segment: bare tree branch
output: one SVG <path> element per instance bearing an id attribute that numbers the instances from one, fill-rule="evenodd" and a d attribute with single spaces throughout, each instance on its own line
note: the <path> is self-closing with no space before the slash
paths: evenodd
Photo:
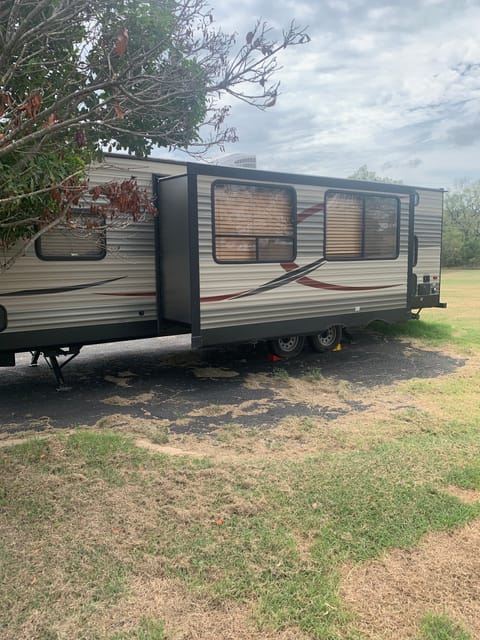
<path id="1" fill-rule="evenodd" d="M 222 96 L 227 95 L 263 110 L 273 106 L 279 94 L 277 55 L 284 49 L 309 42 L 307 32 L 292 22 L 276 41 L 267 23 L 257 22 L 245 36 L 225 33 L 216 26 L 206 0 L 151 0 L 147 2 L 103 0 L 0 0 L 0 245 L 34 235 L 56 216 L 62 216 L 64 207 L 82 182 L 86 165 L 108 145 L 139 155 L 148 155 L 154 146 L 186 149 L 195 156 L 214 146 L 237 140 L 236 132 L 227 122 L 229 107 L 222 102 Z"/>

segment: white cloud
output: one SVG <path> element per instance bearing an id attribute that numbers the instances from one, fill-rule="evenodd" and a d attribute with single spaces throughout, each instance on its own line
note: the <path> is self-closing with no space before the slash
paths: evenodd
<path id="1" fill-rule="evenodd" d="M 214 14 L 225 29 L 246 33 L 256 18 L 262 17 L 277 27 L 286 26 L 294 16 L 301 24 L 309 24 L 310 44 L 285 51 L 279 58 L 283 68 L 277 76 L 281 81 L 281 95 L 276 107 L 264 114 L 241 103 L 233 104 L 230 122 L 236 128 L 241 141 L 227 150 L 257 153 L 259 166 L 270 169 L 341 176 L 349 175 L 364 163 L 381 174 L 387 166 L 391 177 L 429 186 L 450 186 L 460 177 L 478 178 L 480 170 L 478 151 L 480 136 L 480 39 L 478 35 L 480 4 L 477 0 L 405 0 L 401 2 L 374 0 L 274 0 L 247 0 L 234 6 L 213 0 Z"/>

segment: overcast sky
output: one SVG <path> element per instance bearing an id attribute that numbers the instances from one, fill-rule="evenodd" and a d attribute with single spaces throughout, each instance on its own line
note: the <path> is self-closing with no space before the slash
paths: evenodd
<path id="1" fill-rule="evenodd" d="M 281 60 L 283 67 L 278 76 L 281 82 L 281 95 L 275 107 L 264 113 L 241 103 L 233 103 L 230 124 L 236 127 L 240 142 L 227 147 L 226 152 L 256 153 L 258 168 L 346 178 L 363 164 L 380 175 L 399 179 L 408 184 L 450 188 L 461 178 L 480 180 L 480 0 L 398 0 L 390 2 L 375 0 L 242 0 L 233 4 L 222 0 L 211 0 L 216 22 L 226 30 L 247 33 L 257 18 L 262 18 L 280 31 L 293 17 L 300 25 L 308 25 L 311 43 L 285 51 Z"/>

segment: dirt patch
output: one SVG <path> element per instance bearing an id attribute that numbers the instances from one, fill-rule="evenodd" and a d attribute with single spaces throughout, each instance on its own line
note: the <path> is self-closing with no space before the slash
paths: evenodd
<path id="1" fill-rule="evenodd" d="M 132 387 L 129 383 L 130 378 L 126 377 L 114 376 L 108 375 L 103 377 L 105 380 L 114 384 L 119 387 L 126 388 Z"/>
<path id="2" fill-rule="evenodd" d="M 256 415 L 267 413 L 272 403 L 265 399 L 259 400 L 250 400 L 235 404 L 212 405 L 191 411 L 188 415 L 194 417 L 206 416 L 210 417 L 221 416 L 230 414 L 232 418 L 237 418 L 241 416 Z"/>
<path id="3" fill-rule="evenodd" d="M 429 534 L 417 548 L 405 550 L 395 550 L 386 554 L 379 560 L 345 568 L 341 586 L 342 597 L 355 614 L 354 626 L 370 640 L 412 639 L 418 636 L 421 621 L 427 613 L 445 614 L 471 632 L 473 638 L 480 638 L 480 555 L 478 551 L 480 544 L 480 520 L 453 532 Z"/>
<path id="4" fill-rule="evenodd" d="M 184 449 L 176 447 L 170 445 L 156 444 L 149 440 L 143 439 L 139 439 L 134 442 L 136 446 L 150 451 L 155 453 L 178 456 L 182 456 L 203 457 L 197 451 Z"/>
<path id="5" fill-rule="evenodd" d="M 221 378 L 230 378 L 240 376 L 239 372 L 223 368 L 204 367 L 204 368 L 197 367 L 192 370 L 194 374 L 197 378 L 208 378 L 212 379 Z"/>
<path id="6" fill-rule="evenodd" d="M 123 406 L 129 406 L 137 404 L 144 404 L 150 402 L 154 398 L 155 394 L 154 392 L 147 392 L 131 397 L 125 397 L 115 396 L 104 398 L 101 402 L 105 404 Z"/>
<path id="7" fill-rule="evenodd" d="M 463 502 L 469 504 L 475 504 L 476 502 L 480 502 L 480 490 L 476 490 L 464 489 L 457 487 L 453 485 L 448 485 L 450 486 L 445 487 L 445 491 L 451 495 L 457 498 Z"/>
<path id="8" fill-rule="evenodd" d="M 151 418 L 145 418 L 137 417 L 127 414 L 112 414 L 102 418 L 94 424 L 94 428 L 101 429 L 111 428 L 121 430 L 132 433 L 142 433 L 152 427 L 159 427 L 163 428 L 168 427 L 171 423 L 171 421 L 167 419 Z"/>
<path id="9" fill-rule="evenodd" d="M 347 399 L 353 395 L 353 389 L 347 382 L 337 380 L 332 377 L 325 379 L 319 375 L 318 379 L 308 374 L 301 377 L 292 377 L 280 373 L 274 376 L 262 373 L 248 375 L 245 380 L 245 385 L 248 389 L 257 390 L 267 389 L 272 391 L 276 399 L 281 399 L 293 404 L 301 403 L 310 407 L 327 406 L 331 408 L 337 408 L 348 409 Z"/>
<path id="10" fill-rule="evenodd" d="M 253 621 L 253 603 L 240 604 L 232 603 L 217 605 L 199 597 L 195 598 L 176 581 L 158 577 L 138 576 L 130 582 L 130 595 L 111 608 L 108 618 L 98 621 L 98 629 L 107 635 L 113 631 L 127 633 L 137 628 L 141 620 L 147 618 L 164 621 L 166 637 L 177 640 L 308 640 L 306 636 L 297 627 L 275 632 L 259 631 Z"/>

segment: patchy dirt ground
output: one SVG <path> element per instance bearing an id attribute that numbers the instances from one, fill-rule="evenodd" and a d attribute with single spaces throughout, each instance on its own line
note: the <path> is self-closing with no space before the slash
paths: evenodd
<path id="1" fill-rule="evenodd" d="M 418 547 L 411 549 L 398 549 L 385 554 L 378 560 L 345 569 L 341 592 L 346 603 L 351 606 L 356 615 L 356 626 L 369 640 L 388 640 L 392 638 L 413 639 L 418 637 L 420 622 L 427 611 L 440 615 L 445 614 L 451 619 L 472 632 L 472 638 L 480 638 L 480 556 L 478 552 L 480 545 L 480 520 L 453 532 L 431 534 L 425 537 Z M 480 492 L 476 492 L 476 499 L 480 501 Z"/>
<path id="2" fill-rule="evenodd" d="M 339 351 L 322 355 L 306 351 L 300 359 L 271 363 L 262 349 L 237 348 L 191 353 L 185 339 L 155 340 L 88 348 L 65 371 L 71 391 L 56 392 L 54 380 L 46 365 L 30 369 L 27 356 L 19 358 L 18 368 L 0 370 L 0 446 L 19 443 L 23 433 L 34 431 L 46 436 L 53 428 L 71 430 L 78 425 L 101 429 L 107 427 L 136 436 L 137 446 L 164 454 L 214 458 L 221 461 L 266 459 L 298 459 L 321 451 L 357 450 L 382 440 L 424 430 L 434 431 L 443 409 L 437 397 L 424 393 L 419 404 L 413 388 L 439 378 L 468 378 L 480 365 L 474 356 L 466 361 L 450 352 L 417 347 L 413 342 L 386 339 L 366 332 L 359 333 Z M 427 535 L 416 549 L 396 549 L 377 560 L 344 568 L 341 591 L 344 601 L 355 614 L 355 625 L 369 640 L 416 639 L 424 612 L 444 613 L 480 638 L 479 521 L 458 531 Z M 93 621 L 94 627 L 108 634 L 112 629 L 130 633 L 143 617 L 162 618 L 176 638 L 279 638 L 285 640 L 305 638 L 297 628 L 274 634 L 260 633 L 253 623 L 251 602 L 217 606 L 188 592 L 181 583 L 158 574 L 147 565 L 131 577 L 126 598 Z M 156 505 L 144 503 L 145 521 L 131 522 L 125 514 L 132 540 L 137 540 Z M 458 499 L 471 503 L 480 502 L 480 492 L 445 488 Z M 125 505 L 124 513 L 138 512 L 139 496 L 131 496 L 131 503 Z M 126 498 L 123 491 L 112 495 L 117 510 Z M 249 513 L 262 506 L 231 504 L 232 510 L 247 509 Z M 162 493 L 175 504 L 174 488 L 162 487 Z M 192 518 L 192 513 L 177 508 L 176 517 Z M 33 537 L 30 544 L 34 559 L 38 543 Z M 32 618 L 29 622 L 35 632 L 41 621 Z M 98 530 L 109 530 L 111 523 L 100 522 Z M 71 621 L 62 618 L 66 635 Z M 81 534 L 75 527 L 72 539 Z M 212 511 L 199 503 L 196 508 Z"/>
<path id="3" fill-rule="evenodd" d="M 437 351 L 417 348 L 405 342 L 392 341 L 364 332 L 357 332 L 352 342 L 344 343 L 342 351 L 320 354 L 306 350 L 299 359 L 274 363 L 268 361 L 263 348 L 242 347 L 194 353 L 190 352 L 187 337 L 130 342 L 84 348 L 79 356 L 64 369 L 71 391 L 57 392 L 52 374 L 44 362 L 31 369 L 27 355 L 17 356 L 17 367 L 0 369 L 0 434 L 12 434 L 24 430 L 44 431 L 50 428 L 70 428 L 79 425 L 100 425 L 104 421 L 134 425 L 168 428 L 170 433 L 180 435 L 207 434 L 214 430 L 239 428 L 266 429 L 285 420 L 308 418 L 318 422 L 332 422 L 354 413 L 367 412 L 372 409 L 372 390 L 376 389 L 375 411 L 380 403 L 387 412 L 409 410 L 408 398 L 396 398 L 394 391 L 394 383 L 412 378 L 429 378 L 452 373 L 465 364 L 460 358 Z"/>

